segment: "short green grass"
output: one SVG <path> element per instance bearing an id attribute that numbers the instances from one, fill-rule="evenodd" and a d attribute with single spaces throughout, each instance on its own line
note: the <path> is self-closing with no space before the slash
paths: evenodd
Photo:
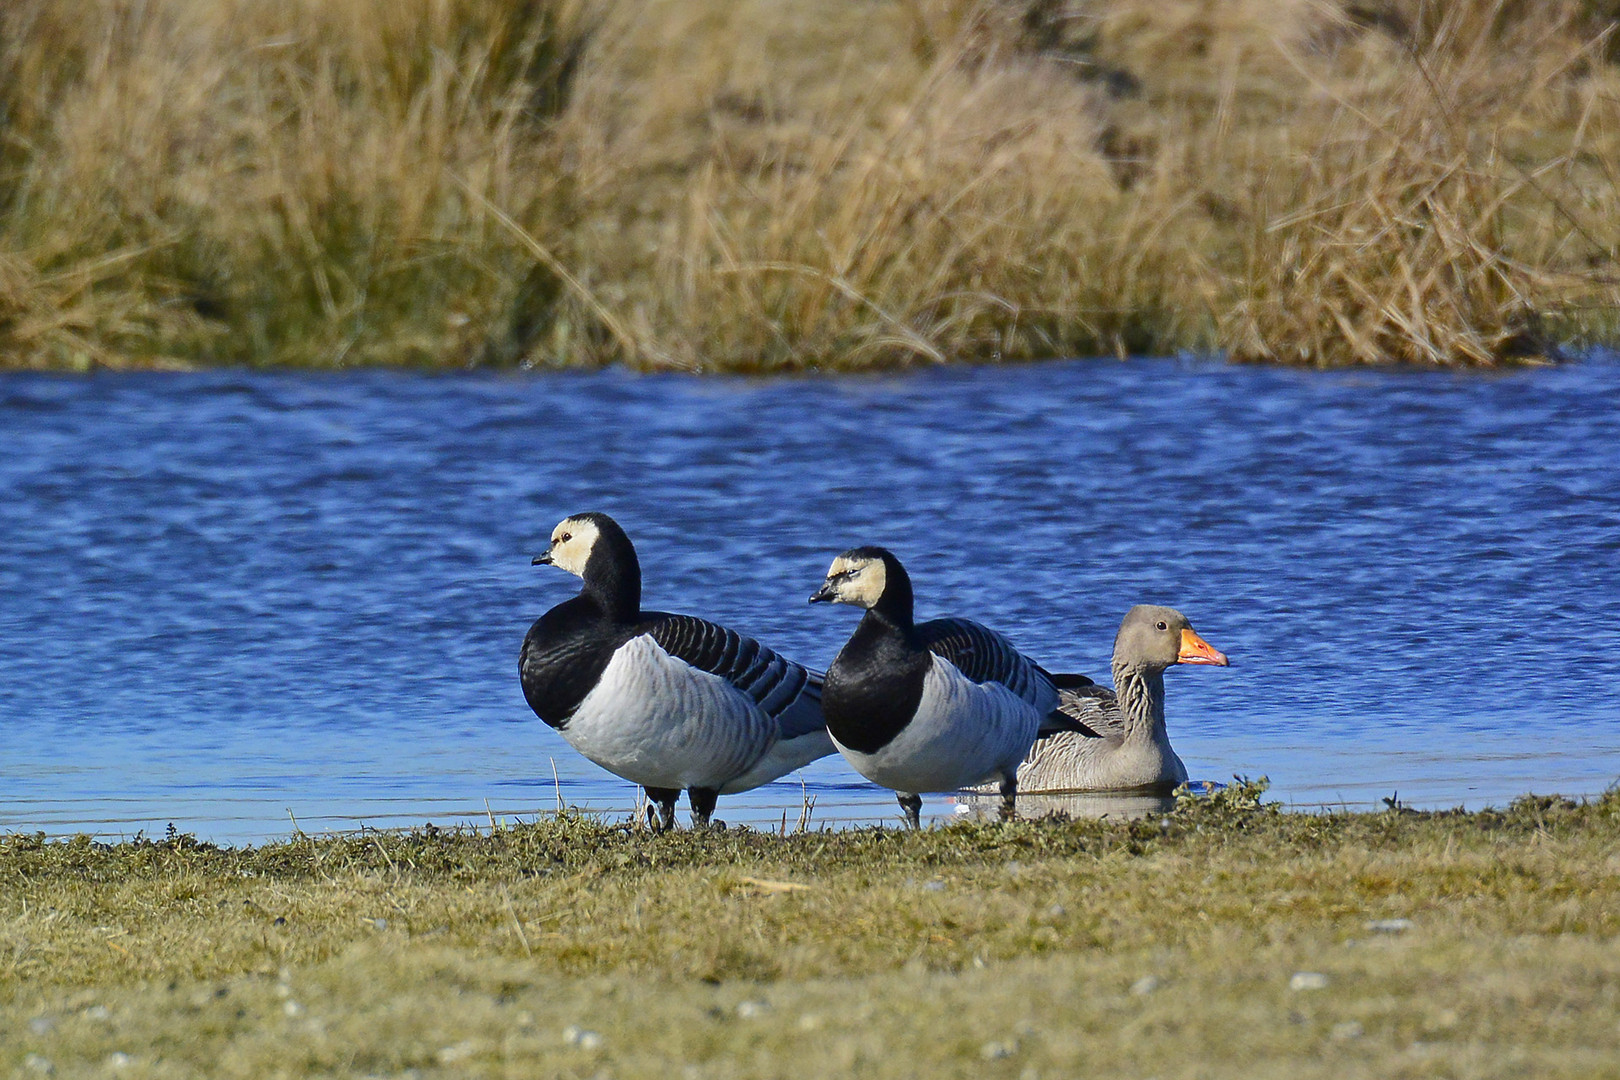
<path id="1" fill-rule="evenodd" d="M 171 1076 L 457 1075 L 462 1076 L 1581 1076 L 1620 1074 L 1620 794 L 1585 803 L 1526 797 L 1503 812 L 1300 815 L 1257 806 L 1249 787 L 1145 821 L 968 823 L 914 833 L 882 829 L 777 836 L 738 829 L 662 836 L 570 815 L 481 833 L 440 831 L 292 840 L 255 849 L 217 849 L 182 837 L 109 846 L 14 836 L 0 840 L 0 1074 Z"/>

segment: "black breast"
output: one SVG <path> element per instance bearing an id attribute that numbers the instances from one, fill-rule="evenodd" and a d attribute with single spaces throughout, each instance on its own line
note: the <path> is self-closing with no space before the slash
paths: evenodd
<path id="1" fill-rule="evenodd" d="M 874 753 L 892 741 L 913 718 L 922 696 L 925 677 L 933 656 L 902 631 L 869 613 L 829 668 L 822 691 L 822 707 L 829 731 L 839 744 L 862 753 Z"/>
<path id="2" fill-rule="evenodd" d="M 578 596 L 552 609 L 534 623 L 524 640 L 519 659 L 520 680 L 526 699 L 536 715 L 553 728 L 563 729 L 581 702 L 597 684 L 615 652 L 634 633 L 631 629 L 615 626 L 588 597 Z"/>

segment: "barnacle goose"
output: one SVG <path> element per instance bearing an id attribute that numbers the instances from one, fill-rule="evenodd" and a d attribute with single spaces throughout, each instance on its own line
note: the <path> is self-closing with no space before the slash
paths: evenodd
<path id="1" fill-rule="evenodd" d="M 1187 781 L 1187 770 L 1169 742 L 1165 722 L 1164 671 L 1176 664 L 1229 666 L 1228 658 L 1196 633 L 1185 616 L 1173 608 L 1140 604 L 1127 612 L 1116 637 L 1112 659 L 1113 691 L 1094 685 L 1082 676 L 1053 675 L 1061 690 L 1058 710 L 1075 722 L 1071 729 L 1042 732 L 1018 770 L 1018 782 L 1023 791 L 1078 791 L 1171 790 Z"/>
<path id="2" fill-rule="evenodd" d="M 565 519 L 554 529 L 548 550 L 532 563 L 555 565 L 584 579 L 580 594 L 545 613 L 527 632 L 518 662 L 522 688 L 532 710 L 589 760 L 643 787 L 659 811 L 662 829 L 672 828 L 679 791 L 687 790 L 694 824 L 708 825 L 718 795 L 749 790 L 835 751 L 821 715 L 821 676 L 733 631 L 695 617 L 642 610 L 640 567 L 632 542 L 612 517 L 586 512 Z"/>
<path id="3" fill-rule="evenodd" d="M 912 583 L 897 557 L 881 547 L 860 547 L 835 558 L 823 585 L 809 600 L 855 604 L 867 611 L 826 674 L 822 705 L 831 738 L 852 766 L 866 778 L 895 791 L 911 828 L 918 827 L 922 793 L 956 790 L 999 777 L 1004 819 L 1014 813 L 1018 767 L 1059 698 L 1051 677 L 998 633 L 966 619 L 941 619 L 914 624 Z"/>

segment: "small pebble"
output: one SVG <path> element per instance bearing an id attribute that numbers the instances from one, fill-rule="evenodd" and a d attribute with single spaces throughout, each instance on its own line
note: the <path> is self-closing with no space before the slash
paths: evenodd
<path id="1" fill-rule="evenodd" d="M 479 1049 L 479 1044 L 472 1040 L 465 1040 L 439 1050 L 436 1055 L 437 1061 L 441 1064 L 451 1064 L 465 1060 L 476 1055 Z"/>
<path id="2" fill-rule="evenodd" d="M 24 1057 L 23 1062 L 24 1068 L 34 1073 L 42 1075 L 51 1075 L 55 1072 L 54 1064 L 48 1059 L 38 1054 L 30 1053 Z"/>
<path id="3" fill-rule="evenodd" d="M 925 883 L 922 887 L 924 891 L 935 892 L 945 891 L 945 882 L 936 880 Z"/>
<path id="4" fill-rule="evenodd" d="M 301 1016 L 305 1011 L 304 1006 L 295 1000 L 289 999 L 283 1003 L 283 1011 L 286 1016 L 290 1018 L 295 1018 Z"/>
<path id="5" fill-rule="evenodd" d="M 1066 913 L 1065 909 L 1061 904 L 1055 903 L 1048 908 L 1048 915 L 1053 918 L 1062 918 Z"/>
<path id="6" fill-rule="evenodd" d="M 822 1027 L 823 1023 L 822 1019 L 819 1015 L 811 1013 L 807 1013 L 800 1016 L 797 1023 L 799 1030 L 809 1032 L 818 1030 Z"/>
<path id="7" fill-rule="evenodd" d="M 53 1018 L 46 1016 L 38 1016 L 29 1020 L 28 1027 L 31 1034 L 38 1036 L 42 1036 L 51 1032 L 55 1026 L 55 1022 Z"/>
<path id="8" fill-rule="evenodd" d="M 1364 1032 L 1363 1026 L 1360 1022 L 1352 1020 L 1334 1024 L 1330 1031 L 1330 1037 L 1335 1041 L 1350 1041 L 1361 1037 Z"/>
<path id="9" fill-rule="evenodd" d="M 1293 974 L 1289 981 L 1289 989 L 1293 991 L 1309 991 L 1325 989 L 1329 984 L 1329 977 L 1323 973 L 1301 971 Z"/>
<path id="10" fill-rule="evenodd" d="M 116 1070 L 121 1070 L 128 1067 L 133 1063 L 133 1059 L 129 1054 L 122 1052 L 113 1052 L 106 1057 L 105 1064 L 109 1069 Z"/>
<path id="11" fill-rule="evenodd" d="M 763 1016 L 768 1012 L 770 1007 L 768 1002 L 750 1000 L 739 1003 L 736 1007 L 736 1015 L 742 1019 L 753 1019 Z"/>
<path id="12" fill-rule="evenodd" d="M 379 918 L 365 920 L 374 929 L 380 931 L 385 931 L 388 927 L 388 922 L 386 918 Z"/>
<path id="13" fill-rule="evenodd" d="M 981 1048 L 980 1057 L 987 1061 L 1004 1059 L 1012 1056 L 1016 1051 L 1016 1046 L 1006 1042 L 998 1041 L 986 1042 Z"/>
<path id="14" fill-rule="evenodd" d="M 581 1028 L 577 1025 L 571 1025 L 564 1029 L 563 1035 L 566 1042 L 570 1045 L 577 1046 L 585 1050 L 596 1050 L 603 1044 L 603 1037 L 597 1032 Z"/>
<path id="15" fill-rule="evenodd" d="M 110 1019 L 110 1012 L 104 1005 L 96 1004 L 86 1008 L 83 1013 L 84 1017 L 91 1020 L 104 1021 Z"/>
<path id="16" fill-rule="evenodd" d="M 1404 933 L 1413 927 L 1411 920 L 1404 918 L 1369 920 L 1365 925 L 1366 930 L 1378 933 L 1395 934 Z"/>
<path id="17" fill-rule="evenodd" d="M 1132 994 L 1138 996 L 1146 996 L 1157 990 L 1161 984 L 1157 976 L 1147 975 L 1135 981 L 1129 989 Z"/>

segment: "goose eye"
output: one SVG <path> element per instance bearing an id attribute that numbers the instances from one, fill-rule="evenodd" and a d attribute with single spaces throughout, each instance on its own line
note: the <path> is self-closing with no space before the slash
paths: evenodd
<path id="1" fill-rule="evenodd" d="M 1164 631 L 1168 630 L 1168 624 L 1164 621 L 1160 621 L 1156 623 L 1156 629 L 1160 631 Z"/>

